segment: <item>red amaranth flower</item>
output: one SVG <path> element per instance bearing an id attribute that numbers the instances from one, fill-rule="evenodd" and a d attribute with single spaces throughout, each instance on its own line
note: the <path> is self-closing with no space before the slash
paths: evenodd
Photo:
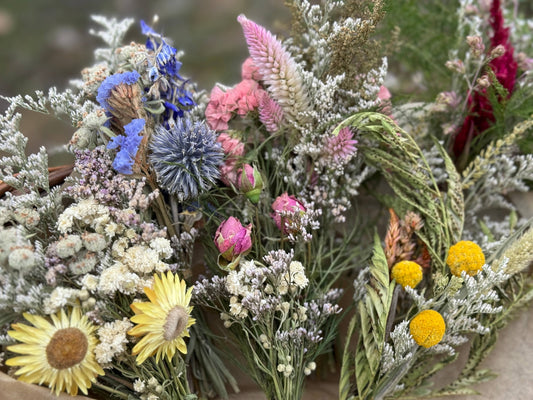
<path id="1" fill-rule="evenodd" d="M 500 45 L 504 47 L 505 53 L 501 56 L 493 59 L 489 64 L 500 84 L 511 94 L 513 91 L 518 67 L 517 63 L 514 59 L 514 49 L 509 40 L 509 28 L 504 28 L 504 20 L 501 8 L 500 0 L 493 0 L 490 11 L 490 22 L 493 32 L 491 39 L 491 44 L 488 54 Z M 495 121 L 492 107 L 487 97 L 487 89 L 481 89 L 468 97 L 469 114 L 465 119 L 462 126 L 455 139 L 453 150 L 456 157 L 459 158 L 465 150 L 468 151 L 469 144 L 474 137 L 482 133 L 489 128 L 491 124 Z"/>

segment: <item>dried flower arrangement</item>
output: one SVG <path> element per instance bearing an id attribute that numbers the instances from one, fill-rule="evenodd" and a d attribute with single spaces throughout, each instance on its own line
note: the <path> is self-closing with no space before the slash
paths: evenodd
<path id="1" fill-rule="evenodd" d="M 531 42 L 518 35 L 529 22 L 514 14 L 510 30 L 500 1 L 459 0 L 457 34 L 463 44 L 450 52 L 451 86 L 431 102 L 395 104 L 383 83 L 389 66 L 374 38 L 387 8 L 382 0 L 313 2 L 291 0 L 292 32 L 285 40 L 241 14 L 238 18 L 251 56 L 242 63 L 241 81 L 234 86 L 216 85 L 208 95 L 180 74 L 182 53 L 146 22 L 139 23 L 147 42 L 122 44 L 133 21 L 93 17 L 106 48 L 95 50 L 95 62 L 69 90 L 6 98 L 10 105 L 0 120 L 0 269 L 0 324 L 5 370 L 23 382 L 47 385 L 53 392 L 125 399 L 167 399 L 228 398 L 228 387 L 238 392 L 238 383 L 226 366 L 227 348 L 269 399 L 301 399 L 308 375 L 323 374 L 338 354 L 339 399 L 410 398 L 474 393 L 470 386 L 491 376 L 478 367 L 513 311 L 530 303 L 533 287 L 528 270 L 533 260 L 533 222 L 520 215 L 504 195 L 512 191 L 530 192 L 533 170 L 530 141 L 533 122 Z M 46 149 L 26 156 L 26 139 L 19 129 L 21 108 L 69 119 L 75 131 L 67 147 L 74 159 L 73 166 L 49 168 Z M 428 387 L 432 375 L 457 360 L 457 347 L 471 340 L 467 362 L 457 379 L 444 387 Z M 488 207 L 499 207 L 506 216 L 496 219 Z M 343 318 L 351 321 L 346 332 L 338 328 Z"/>

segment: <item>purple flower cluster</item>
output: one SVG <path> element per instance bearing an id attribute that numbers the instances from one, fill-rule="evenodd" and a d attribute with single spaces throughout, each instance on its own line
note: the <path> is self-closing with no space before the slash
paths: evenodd
<path id="1" fill-rule="evenodd" d="M 168 122 L 184 116 L 184 111 L 188 111 L 196 104 L 192 98 L 192 94 L 185 88 L 187 80 L 180 76 L 179 71 L 182 64 L 177 59 L 177 50 L 168 44 L 162 36 L 155 31 L 143 21 L 141 21 L 141 27 L 142 33 L 148 37 L 146 44 L 147 51 L 153 52 L 154 55 L 149 72 L 149 77 L 153 84 L 152 88 L 150 92 L 156 91 L 158 98 L 162 99 L 165 110 L 163 117 L 163 125 L 166 127 L 172 126 Z"/>
<path id="2" fill-rule="evenodd" d="M 145 184 L 144 180 L 133 180 L 125 178 L 124 175 L 116 174 L 112 168 L 112 160 L 109 154 L 104 147 L 98 147 L 92 150 L 79 150 L 75 151 L 75 159 L 74 172 L 67 181 L 69 185 L 65 190 L 67 194 L 76 200 L 86 199 L 91 197 L 101 204 L 119 208 L 129 205 L 133 203 L 136 208 L 143 209 L 159 192 L 154 192 L 148 196 L 142 194 L 142 189 Z M 141 195 L 148 199 L 137 199 Z"/>
<path id="3" fill-rule="evenodd" d="M 120 148 L 113 162 L 113 168 L 120 173 L 128 175 L 133 173 L 132 169 L 139 146 L 142 140 L 142 136 L 138 135 L 143 131 L 145 124 L 145 119 L 133 119 L 130 123 L 124 126 L 126 136 L 119 135 L 115 137 L 108 143 L 107 148 L 110 149 L 115 149 L 120 146 Z"/>

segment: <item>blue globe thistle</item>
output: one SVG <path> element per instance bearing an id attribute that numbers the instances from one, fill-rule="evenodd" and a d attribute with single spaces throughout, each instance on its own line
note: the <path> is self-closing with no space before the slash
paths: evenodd
<path id="1" fill-rule="evenodd" d="M 219 168 L 223 160 L 223 152 L 221 146 L 216 140 L 216 133 L 209 129 L 204 121 L 192 121 L 186 117 L 177 120 L 175 125 L 167 129 L 159 124 L 156 128 L 150 146 L 151 154 L 149 158 L 154 169 L 161 187 L 176 195 L 181 200 L 197 197 L 199 193 L 208 190 L 220 176 Z"/>

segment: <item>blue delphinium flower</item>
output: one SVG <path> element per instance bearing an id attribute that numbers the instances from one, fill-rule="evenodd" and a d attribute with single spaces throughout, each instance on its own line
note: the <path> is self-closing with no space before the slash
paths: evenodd
<path id="1" fill-rule="evenodd" d="M 145 120 L 141 118 L 142 119 L 134 119 L 128 124 L 124 126 L 126 136 L 120 135 L 115 137 L 108 143 L 107 148 L 110 149 L 115 149 L 120 146 L 120 149 L 116 155 L 112 165 L 117 172 L 128 175 L 133 173 L 132 169 L 138 149 L 143 137 L 138 134 L 143 131 L 145 124 Z"/>
<path id="2" fill-rule="evenodd" d="M 101 106 L 106 110 L 111 111 L 112 109 L 107 100 L 110 96 L 111 92 L 117 85 L 122 84 L 133 85 L 139 80 L 140 76 L 136 70 L 131 72 L 127 72 L 114 74 L 107 77 L 102 83 L 98 89 L 96 99 Z"/>
<path id="3" fill-rule="evenodd" d="M 200 192 L 205 191 L 220 177 L 219 168 L 223 159 L 223 152 L 214 132 L 208 128 L 204 121 L 192 121 L 186 117 L 177 120 L 175 125 L 168 129 L 158 125 L 152 138 L 150 148 L 151 152 L 150 161 L 155 171 L 161 187 L 176 195 L 181 200 L 197 197 Z"/>
<path id="4" fill-rule="evenodd" d="M 159 95 L 163 102 L 165 109 L 163 116 L 163 125 L 168 128 L 172 124 L 168 122 L 184 116 L 184 112 L 196 105 L 191 94 L 185 87 L 188 81 L 179 75 L 179 71 L 182 65 L 182 63 L 176 59 L 177 50 L 166 42 L 164 38 L 143 21 L 141 21 L 141 27 L 142 33 L 148 36 L 146 44 L 147 50 L 154 52 L 154 58 L 151 66 L 149 70 L 149 77 L 154 84 L 158 84 Z"/>

